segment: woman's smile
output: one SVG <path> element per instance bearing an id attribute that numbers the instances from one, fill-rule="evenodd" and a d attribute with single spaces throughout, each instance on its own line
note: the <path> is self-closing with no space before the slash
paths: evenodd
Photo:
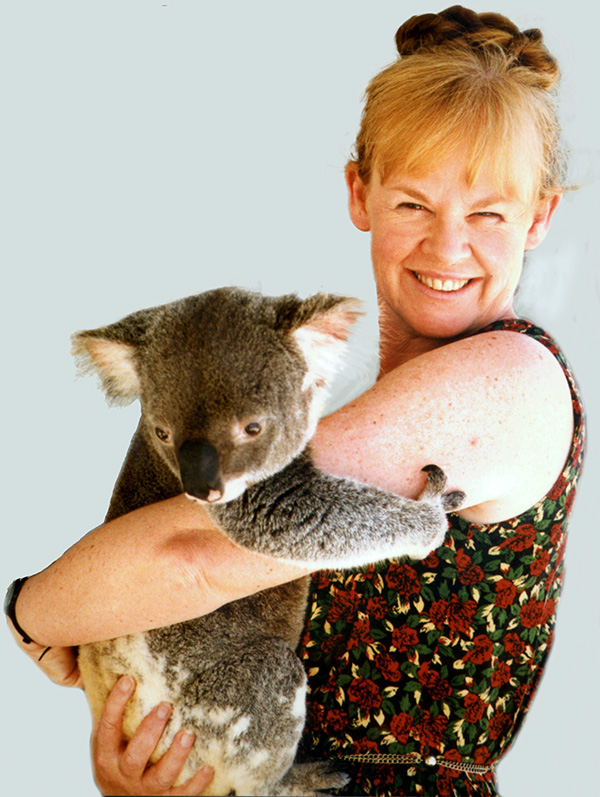
<path id="1" fill-rule="evenodd" d="M 470 278 L 464 279 L 457 279 L 445 277 L 436 277 L 430 276 L 414 271 L 413 273 L 419 282 L 436 292 L 455 293 L 463 288 L 472 281 Z"/>

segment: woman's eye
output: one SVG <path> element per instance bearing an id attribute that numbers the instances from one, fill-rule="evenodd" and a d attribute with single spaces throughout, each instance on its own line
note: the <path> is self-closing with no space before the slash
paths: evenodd
<path id="1" fill-rule="evenodd" d="M 251 422 L 245 426 L 244 431 L 245 434 L 251 437 L 255 437 L 262 431 L 262 427 L 260 423 L 256 422 Z"/>
<path id="2" fill-rule="evenodd" d="M 398 209 L 404 209 L 402 208 L 413 210 L 425 210 L 425 207 L 417 203 L 407 202 L 403 202 L 398 205 Z"/>
<path id="3" fill-rule="evenodd" d="M 483 212 L 478 212 L 476 215 L 483 217 L 487 217 L 494 218 L 499 220 L 503 220 L 503 216 L 500 214 L 496 212 L 482 211 Z"/>
<path id="4" fill-rule="evenodd" d="M 159 427 L 155 427 L 155 433 L 158 439 L 162 441 L 163 442 L 167 442 L 169 439 L 169 434 L 163 429 Z"/>

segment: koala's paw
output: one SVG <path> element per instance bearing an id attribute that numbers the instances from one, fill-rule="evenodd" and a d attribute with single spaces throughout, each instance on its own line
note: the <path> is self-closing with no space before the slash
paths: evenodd
<path id="1" fill-rule="evenodd" d="M 302 797 L 324 797 L 327 790 L 343 788 L 350 780 L 348 775 L 336 769 L 334 763 L 329 761 L 316 761 L 293 765 L 280 784 L 281 789 L 277 794 Z"/>
<path id="2" fill-rule="evenodd" d="M 444 472 L 436 465 L 430 464 L 421 469 L 427 474 L 427 483 L 425 488 L 418 498 L 421 500 L 432 500 L 439 499 L 444 512 L 449 512 L 458 509 L 462 504 L 466 496 L 464 492 L 458 490 L 442 495 L 447 482 L 447 478 Z"/>

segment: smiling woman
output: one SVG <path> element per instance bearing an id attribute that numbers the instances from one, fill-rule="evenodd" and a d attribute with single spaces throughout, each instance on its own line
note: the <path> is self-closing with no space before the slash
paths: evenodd
<path id="1" fill-rule="evenodd" d="M 562 583 L 566 530 L 580 474 L 584 443 L 582 408 L 573 374 L 552 338 L 535 325 L 516 316 L 513 302 L 525 252 L 543 241 L 564 189 L 553 93 L 558 69 L 538 30 L 521 31 L 504 17 L 456 8 L 412 18 L 397 31 L 399 58 L 371 83 L 353 159 L 346 168 L 351 218 L 358 230 L 369 231 L 380 315 L 380 377 L 367 392 L 320 421 L 311 448 L 322 470 L 414 498 L 422 488 L 424 465 L 437 462 L 448 475 L 449 488 L 466 491 L 465 506 L 450 515 L 445 542 L 423 560 L 389 560 L 358 570 L 315 573 L 301 651 L 311 689 L 303 754 L 349 768 L 351 794 L 495 795 L 496 770 L 521 727 L 546 666 Z M 174 623 L 213 611 L 225 603 L 304 575 L 300 566 L 252 554 L 229 541 L 198 504 L 179 496 L 141 509 L 94 529 L 48 567 L 14 587 L 8 607 L 20 648 L 59 684 L 79 685 L 74 646 Z M 126 745 L 120 726 L 135 685 L 125 677 L 114 690 L 93 732 L 93 768 L 104 794 L 195 794 L 207 787 L 212 773 L 201 770 L 187 785 L 172 787 L 189 751 L 182 728 L 160 763 L 148 764 L 169 718 L 169 706 L 156 706 Z M 246 99 L 239 87 L 242 71 L 238 63 L 226 97 L 236 96 L 235 115 L 216 129 L 228 141 L 212 180 L 208 178 L 207 113 L 188 144 L 200 163 L 194 188 L 207 202 L 189 221 L 193 241 L 211 234 L 212 221 L 227 207 L 216 248 L 219 257 L 239 237 L 237 281 L 248 279 L 249 243 L 245 219 L 275 237 L 280 224 L 232 195 L 253 166 L 262 179 L 276 141 L 260 128 L 264 156 L 248 147 L 236 167 L 231 165 Z M 172 234 L 156 279 L 150 279 L 142 256 L 130 269 L 138 307 L 140 286 L 178 278 L 171 251 Z M 291 291 L 303 283 L 289 241 L 298 239 L 298 216 L 276 250 L 276 273 L 287 271 Z M 198 58 L 197 30 L 208 30 L 203 17 L 187 39 L 181 24 L 172 49 L 179 54 L 181 39 Z M 284 136 L 286 197 L 298 165 Z M 191 92 L 173 93 L 169 84 L 160 106 L 174 111 L 173 96 L 186 108 Z M 333 276 L 337 290 L 347 293 L 354 275 L 346 268 Z M 169 444 L 169 430 L 158 415 L 153 421 L 156 437 Z M 241 417 L 238 431 L 252 436 L 257 418 Z M 259 51 L 253 39 L 242 62 L 248 69 Z M 144 69 L 157 62 L 159 50 L 152 39 Z M 199 273 L 196 260 L 186 286 L 196 293 Z M 248 84 L 255 118 L 259 78 Z M 124 277 L 116 272 L 109 294 L 115 300 Z M 542 754 L 527 756 L 535 773 L 542 771 Z M 263 202 L 275 216 L 272 188 Z M 370 33 L 352 28 L 361 46 Z M 152 123 L 140 126 L 140 139 L 150 135 Z M 315 204 L 315 180 L 310 183 L 310 211 Z M 320 36 L 311 19 L 305 36 Z M 214 105 L 225 112 L 222 87 Z M 186 125 L 173 132 L 174 151 Z M 254 200 L 260 180 L 248 178 Z M 287 26 L 278 35 L 288 52 Z M 344 70 L 352 65 L 344 40 Z M 269 50 L 268 75 L 273 77 L 273 50 Z M 280 96 L 297 98 L 286 83 Z M 131 40 L 145 41 L 134 24 Z M 215 63 L 231 43 L 222 41 Z M 326 44 L 325 70 L 333 69 Z M 319 273 L 328 253 L 319 250 Z M 105 69 L 104 47 L 96 56 Z M 340 37 L 337 18 L 330 35 Z M 233 177 L 223 180 L 224 163 Z"/>
<path id="2" fill-rule="evenodd" d="M 481 167 L 474 183 L 469 185 L 468 174 L 470 150 L 466 146 L 431 170 L 396 171 L 385 180 L 376 169 L 369 184 L 364 184 L 358 163 L 350 163 L 346 171 L 352 220 L 360 230 L 371 232 L 371 250 L 381 312 L 386 318 L 386 335 L 430 340 L 432 347 L 437 339 L 448 339 L 474 331 L 497 318 L 514 317 L 513 302 L 523 265 L 523 252 L 535 248 L 544 238 L 561 197 L 558 185 L 539 200 L 520 199 L 521 177 L 526 181 L 531 177 L 533 166 L 515 176 L 502 195 L 493 179 L 494 167 Z M 439 301 L 453 304 L 439 313 Z"/>

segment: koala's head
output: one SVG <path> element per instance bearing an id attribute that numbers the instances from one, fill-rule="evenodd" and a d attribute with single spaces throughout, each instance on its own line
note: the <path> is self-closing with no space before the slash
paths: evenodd
<path id="1" fill-rule="evenodd" d="M 116 403 L 128 403 L 138 397 L 142 411 L 141 430 L 150 446 L 181 481 L 183 491 L 200 501 L 228 501 L 240 495 L 248 486 L 280 470 L 303 449 L 314 432 L 325 403 L 327 389 L 345 347 L 349 329 L 359 314 L 357 300 L 322 293 L 304 300 L 292 295 L 269 297 L 232 288 L 223 288 L 132 314 L 110 326 L 73 335 L 73 350 L 86 369 L 97 371 L 108 398 Z"/>

